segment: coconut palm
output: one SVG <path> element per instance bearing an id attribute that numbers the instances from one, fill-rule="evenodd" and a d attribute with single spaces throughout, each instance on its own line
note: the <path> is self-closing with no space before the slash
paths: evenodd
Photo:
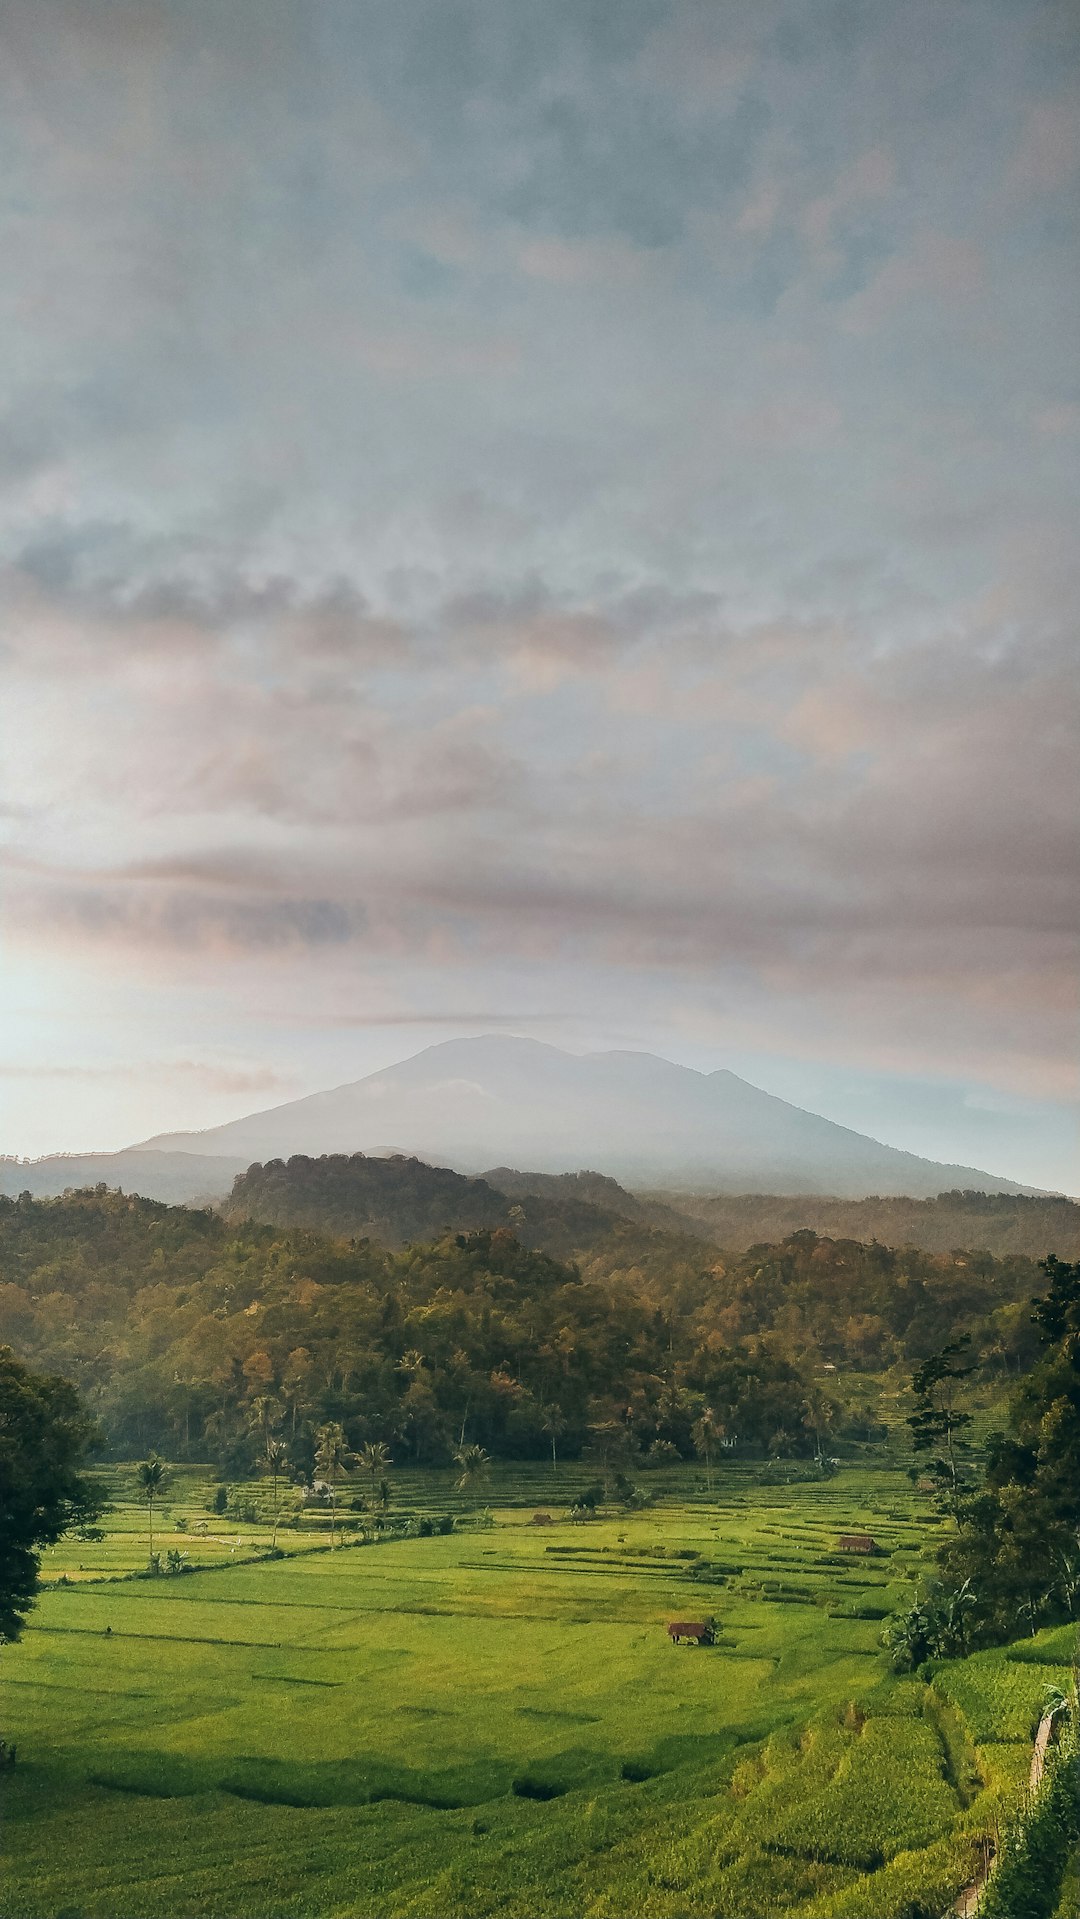
<path id="1" fill-rule="evenodd" d="M 948 1657 L 962 1657 L 968 1650 L 970 1616 L 977 1607 L 977 1598 L 970 1579 L 966 1579 L 960 1587 L 940 1596 L 937 1601 L 935 1622 L 937 1649 Z"/>
<path id="2" fill-rule="evenodd" d="M 489 1456 L 484 1448 L 478 1444 L 470 1443 L 461 1445 L 455 1449 L 453 1456 L 459 1468 L 460 1474 L 456 1484 L 458 1491 L 467 1491 L 482 1484 L 487 1476 L 490 1464 Z"/>
<path id="3" fill-rule="evenodd" d="M 280 1438 L 268 1437 L 265 1444 L 263 1462 L 272 1479 L 272 1491 L 274 1514 L 272 1545 L 276 1548 L 280 1517 L 280 1504 L 278 1496 L 278 1480 L 287 1460 L 287 1447 Z"/>
<path id="4" fill-rule="evenodd" d="M 324 1424 L 315 1435 L 316 1442 L 315 1461 L 317 1470 L 327 1483 L 330 1491 L 331 1509 L 331 1552 L 336 1548 L 336 1488 L 339 1475 L 348 1465 L 350 1456 L 343 1428 L 337 1421 Z"/>
<path id="5" fill-rule="evenodd" d="M 553 1473 L 557 1471 L 557 1459 L 556 1442 L 566 1430 L 567 1422 L 559 1407 L 554 1405 L 542 1408 L 541 1430 L 550 1437 Z"/>
<path id="6" fill-rule="evenodd" d="M 371 1507 L 375 1505 L 378 1480 L 392 1464 L 392 1457 L 388 1446 L 383 1442 L 367 1442 L 361 1447 L 357 1456 L 357 1462 L 360 1468 L 370 1476 L 371 1486 Z"/>
<path id="7" fill-rule="evenodd" d="M 149 1531 L 149 1561 L 154 1562 L 154 1532 L 153 1523 L 154 1505 L 162 1490 L 167 1476 L 166 1464 L 155 1452 L 137 1466 L 137 1485 L 148 1505 Z"/>
<path id="8" fill-rule="evenodd" d="M 712 1450 L 726 1435 L 726 1425 L 722 1422 L 713 1408 L 705 1407 L 692 1429 L 692 1436 L 695 1449 L 705 1457 L 707 1486 L 710 1494 L 712 1490 Z"/>

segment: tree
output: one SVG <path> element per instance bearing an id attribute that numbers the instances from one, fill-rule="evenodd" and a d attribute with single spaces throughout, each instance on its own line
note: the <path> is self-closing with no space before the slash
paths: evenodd
<path id="1" fill-rule="evenodd" d="M 705 1458 L 707 1486 L 710 1494 L 712 1490 L 712 1451 L 727 1435 L 726 1425 L 718 1416 L 714 1409 L 706 1406 L 692 1428 L 692 1436 L 695 1450 Z"/>
<path id="2" fill-rule="evenodd" d="M 274 1519 L 272 1546 L 276 1549 L 280 1517 L 280 1504 L 278 1496 L 278 1480 L 287 1460 L 287 1446 L 281 1439 L 270 1436 L 266 1439 L 263 1462 L 271 1476 Z"/>
<path id="3" fill-rule="evenodd" d="M 908 1420 L 914 1453 L 934 1453 L 927 1469 L 939 1501 L 955 1518 L 962 1498 L 971 1487 L 962 1472 L 959 1458 L 960 1436 L 972 1425 L 972 1415 L 957 1406 L 957 1386 L 974 1368 L 957 1364 L 960 1354 L 971 1346 L 970 1335 L 949 1342 L 939 1353 L 924 1361 L 911 1378 L 917 1407 Z"/>
<path id="4" fill-rule="evenodd" d="M 1075 1562 L 1080 1525 L 1080 1262 L 1068 1263 L 1051 1256 L 1041 1263 L 1050 1285 L 1044 1295 L 1032 1301 L 1032 1317 L 1040 1333 L 1044 1355 L 1019 1386 L 1010 1408 L 1010 1431 L 989 1436 L 983 1485 L 960 1507 L 958 1535 L 942 1548 L 942 1562 L 954 1579 L 970 1578 L 978 1594 L 982 1635 L 991 1639 L 1012 1638 L 1020 1618 L 1033 1635 L 1043 1621 L 1073 1614 L 1076 1600 Z"/>
<path id="5" fill-rule="evenodd" d="M 316 1468 L 329 1487 L 331 1507 L 331 1552 L 336 1548 L 336 1490 L 338 1477 L 348 1464 L 350 1455 L 343 1428 L 339 1422 L 329 1422 L 320 1427 L 316 1435 L 316 1449 L 315 1458 Z"/>
<path id="6" fill-rule="evenodd" d="M 73 1384 L 62 1378 L 35 1374 L 22 1365 L 7 1347 L 0 1348 L 0 1642 L 18 1639 L 37 1592 L 39 1565 L 38 1549 L 56 1542 L 69 1529 L 90 1525 L 103 1509 L 98 1491 L 82 1470 L 96 1436 L 95 1426 L 83 1409 Z"/>
<path id="7" fill-rule="evenodd" d="M 367 1442 L 361 1447 L 357 1457 L 357 1462 L 362 1470 L 370 1476 L 371 1486 L 371 1507 L 375 1506 L 378 1480 L 393 1463 L 389 1447 L 383 1442 Z"/>
<path id="8" fill-rule="evenodd" d="M 566 1430 L 567 1422 L 558 1405 L 542 1407 L 541 1430 L 550 1438 L 553 1473 L 557 1471 L 557 1458 L 556 1443 Z"/>
<path id="9" fill-rule="evenodd" d="M 149 1528 L 149 1559 L 152 1567 L 154 1558 L 154 1531 L 153 1524 L 154 1504 L 163 1489 L 167 1474 L 166 1464 L 154 1453 L 149 1458 L 138 1465 L 136 1471 L 136 1483 L 148 1506 Z"/>
<path id="10" fill-rule="evenodd" d="M 489 1455 L 481 1445 L 474 1443 L 467 1443 L 455 1449 L 453 1456 L 459 1468 L 459 1477 L 456 1483 L 458 1491 L 469 1491 L 479 1486 L 486 1480 L 490 1465 Z"/>

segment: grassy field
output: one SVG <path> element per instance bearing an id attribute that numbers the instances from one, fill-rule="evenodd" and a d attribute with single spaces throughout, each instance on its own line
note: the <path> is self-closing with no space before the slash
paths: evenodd
<path id="1" fill-rule="evenodd" d="M 728 1468 L 708 1494 L 689 1471 L 656 1478 L 653 1506 L 579 1525 L 561 1517 L 574 1481 L 526 1468 L 501 1473 L 490 1491 L 493 1523 L 447 1536 L 388 1538 L 329 1551 L 322 1520 L 280 1532 L 286 1558 L 264 1559 L 269 1525 L 224 1523 L 207 1515 L 208 1476 L 173 1474 L 156 1545 L 185 1551 L 208 1568 L 157 1580 L 119 1577 L 146 1560 L 145 1510 L 128 1503 L 111 1514 L 104 1543 L 64 1542 L 47 1559 L 48 1589 L 21 1644 L 3 1653 L 5 1736 L 19 1747 L 18 1767 L 4 1775 L 5 1913 L 29 1919 L 158 1915 L 610 1915 L 884 1919 L 942 1909 L 976 1867 L 982 1834 L 1025 1768 L 1030 1725 L 1048 1678 L 1064 1679 L 1071 1651 L 1061 1633 L 941 1669 L 933 1688 L 887 1675 L 879 1617 L 906 1594 L 931 1532 L 898 1473 L 852 1470 L 825 1484 L 761 1486 L 748 1469 Z M 456 1505 L 449 1475 L 395 1474 L 395 1509 L 437 1515 Z M 664 1622 L 713 1613 L 719 1625 L 715 1648 L 671 1648 Z M 845 1559 L 835 1544 L 846 1530 L 870 1530 L 885 1550 L 872 1560 Z M 528 1523 L 539 1505 L 557 1516 L 550 1528 Z"/>

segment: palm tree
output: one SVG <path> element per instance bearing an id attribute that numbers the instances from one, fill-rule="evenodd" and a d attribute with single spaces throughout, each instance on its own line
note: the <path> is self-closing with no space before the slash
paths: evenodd
<path id="1" fill-rule="evenodd" d="M 964 1656 L 968 1650 L 969 1617 L 978 1604 L 970 1579 L 965 1579 L 960 1587 L 941 1596 L 938 1602 L 936 1626 L 939 1650 L 951 1657 Z"/>
<path id="2" fill-rule="evenodd" d="M 317 1469 L 329 1485 L 331 1501 L 331 1552 L 336 1548 L 336 1488 L 338 1475 L 348 1464 L 350 1455 L 343 1428 L 339 1422 L 328 1422 L 317 1430 L 315 1461 Z"/>
<path id="3" fill-rule="evenodd" d="M 708 1492 L 712 1492 L 712 1447 L 726 1436 L 726 1426 L 719 1418 L 714 1409 L 706 1406 L 692 1428 L 692 1436 L 695 1448 L 705 1459 Z"/>
<path id="4" fill-rule="evenodd" d="M 277 1398 L 270 1394 L 261 1394 L 252 1399 L 249 1406 L 249 1420 L 251 1427 L 259 1434 L 265 1454 L 273 1430 L 281 1423 L 282 1407 Z"/>
<path id="5" fill-rule="evenodd" d="M 162 1491 L 167 1474 L 166 1464 L 156 1453 L 152 1453 L 148 1458 L 137 1466 L 137 1484 L 148 1505 L 149 1525 L 149 1561 L 153 1563 L 154 1549 L 153 1514 L 155 1501 Z"/>
<path id="6" fill-rule="evenodd" d="M 377 1480 L 392 1465 L 392 1457 L 388 1446 L 383 1442 L 367 1442 L 361 1447 L 357 1456 L 357 1462 L 362 1470 L 370 1475 L 371 1485 L 371 1504 L 373 1509 L 376 1501 Z"/>
<path id="7" fill-rule="evenodd" d="M 490 1459 L 484 1448 L 477 1443 L 462 1444 L 455 1450 L 453 1456 L 460 1469 L 460 1475 L 456 1483 L 457 1490 L 466 1491 L 478 1486 L 486 1479 L 490 1464 Z"/>
<path id="8" fill-rule="evenodd" d="M 554 1405 L 542 1409 L 541 1430 L 551 1438 L 552 1471 L 557 1473 L 557 1462 L 556 1441 L 566 1431 L 567 1422 L 559 1407 Z"/>
<path id="9" fill-rule="evenodd" d="M 280 1516 L 280 1506 L 278 1496 L 278 1478 L 287 1459 L 287 1447 L 281 1439 L 268 1437 L 265 1444 L 264 1463 L 272 1478 L 274 1521 L 272 1546 L 276 1548 Z"/>

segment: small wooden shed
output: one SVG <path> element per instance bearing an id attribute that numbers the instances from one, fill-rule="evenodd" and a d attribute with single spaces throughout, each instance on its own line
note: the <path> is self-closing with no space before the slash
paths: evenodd
<path id="1" fill-rule="evenodd" d="M 838 1542 L 839 1550 L 846 1552 L 870 1555 L 876 1553 L 878 1549 L 877 1544 L 873 1536 L 865 1533 L 841 1535 Z"/>

